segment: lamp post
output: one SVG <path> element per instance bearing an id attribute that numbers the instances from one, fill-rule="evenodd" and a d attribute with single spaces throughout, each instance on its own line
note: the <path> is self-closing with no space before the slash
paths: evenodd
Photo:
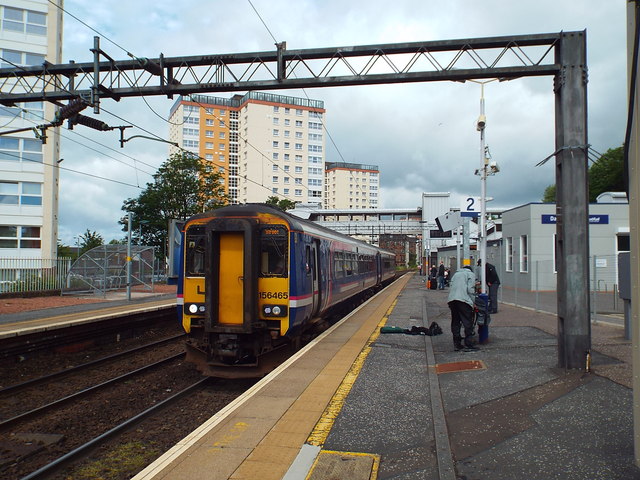
<path id="1" fill-rule="evenodd" d="M 486 293 L 486 264 L 487 232 L 486 209 L 487 198 L 486 185 L 488 175 L 493 175 L 500 171 L 496 163 L 492 161 L 490 165 L 490 155 L 488 146 L 485 143 L 485 133 L 486 121 L 484 95 L 484 83 L 489 83 L 484 81 L 481 85 L 480 114 L 477 121 L 476 129 L 480 132 L 481 154 L 481 167 L 474 172 L 481 177 L 481 210 L 479 222 L 479 245 L 481 289 L 481 293 Z"/>

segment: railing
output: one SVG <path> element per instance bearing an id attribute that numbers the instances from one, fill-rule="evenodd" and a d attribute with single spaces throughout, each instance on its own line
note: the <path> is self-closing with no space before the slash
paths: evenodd
<path id="1" fill-rule="evenodd" d="M 65 287 L 66 278 L 72 262 L 70 258 L 62 257 L 53 259 L 31 258 L 0 258 L 0 293 L 15 293 L 36 291 L 59 290 Z"/>
<path id="2" fill-rule="evenodd" d="M 551 260 L 531 262 L 527 267 L 527 272 L 520 272 L 520 266 L 514 262 L 512 271 L 507 271 L 504 266 L 497 261 L 495 265 L 501 280 L 499 295 L 500 301 L 537 310 L 557 313 L 557 300 L 556 273 Z M 618 293 L 618 272 L 617 257 L 613 255 L 590 256 L 590 299 L 592 322 L 598 321 L 596 315 L 618 315 L 624 313 L 624 304 Z"/>

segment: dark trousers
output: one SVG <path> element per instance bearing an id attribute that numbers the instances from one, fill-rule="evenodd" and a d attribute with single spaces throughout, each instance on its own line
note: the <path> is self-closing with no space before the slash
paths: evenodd
<path id="1" fill-rule="evenodd" d="M 494 284 L 488 285 L 488 290 L 490 306 L 490 313 L 498 313 L 498 292 L 499 284 Z"/>
<path id="2" fill-rule="evenodd" d="M 451 329 L 453 336 L 454 345 L 458 345 L 462 343 L 462 337 L 460 332 L 461 326 L 463 326 L 465 337 L 464 341 L 465 345 L 470 346 L 474 344 L 472 338 L 474 334 L 473 307 L 465 302 L 455 300 L 448 303 L 451 313 Z"/>

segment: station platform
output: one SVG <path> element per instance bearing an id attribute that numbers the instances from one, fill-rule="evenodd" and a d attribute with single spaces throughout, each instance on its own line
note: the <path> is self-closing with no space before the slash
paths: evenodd
<path id="1" fill-rule="evenodd" d="M 630 343 L 623 338 L 623 328 L 601 325 L 592 325 L 592 372 L 557 370 L 556 316 L 501 304 L 499 313 L 492 315 L 488 342 L 476 352 L 453 352 L 447 291 L 425 290 L 424 277 L 407 274 L 318 338 L 137 475 L 134 480 L 167 479 L 301 480 L 428 479 L 640 479 L 640 469 L 634 466 Z M 444 332 L 437 336 L 380 333 L 380 326 L 427 327 L 435 320 Z"/>
<path id="2" fill-rule="evenodd" d="M 176 294 L 156 294 L 134 293 L 129 301 L 124 292 L 111 292 L 103 300 L 95 303 L 86 303 L 63 306 L 56 306 L 56 297 L 51 298 L 51 307 L 35 310 L 0 315 L 0 339 L 71 327 L 137 313 L 149 313 L 170 308 L 176 306 Z"/>

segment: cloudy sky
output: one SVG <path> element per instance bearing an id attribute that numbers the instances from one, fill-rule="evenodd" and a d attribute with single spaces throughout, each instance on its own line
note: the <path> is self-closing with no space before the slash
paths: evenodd
<path id="1" fill-rule="evenodd" d="M 626 0 L 541 0 L 520 2 L 456 0 L 401 0 L 394 2 L 375 0 L 241 0 L 168 0 L 104 1 L 65 0 L 64 9 L 101 33 L 101 47 L 114 59 L 127 60 L 126 51 L 141 57 L 234 53 L 275 50 L 272 36 L 294 49 L 470 38 L 587 30 L 589 142 L 598 153 L 622 145 L 625 129 L 626 107 Z M 480 179 L 473 173 L 480 163 L 480 138 L 475 126 L 480 109 L 480 85 L 476 83 L 437 82 L 315 89 L 275 92 L 325 101 L 326 126 L 336 145 L 327 139 L 326 160 L 375 164 L 381 172 L 381 208 L 419 207 L 422 192 L 451 192 L 452 206 L 458 206 L 461 196 L 480 196 Z M 61 156 L 64 160 L 60 184 L 60 237 L 65 244 L 75 244 L 74 237 L 88 229 L 100 233 L 106 241 L 124 236 L 117 223 L 124 199 L 137 197 L 156 169 L 167 157 L 167 144 L 136 138 L 120 149 L 117 132 L 98 133 L 80 126 L 63 133 Z M 502 172 L 488 179 L 488 196 L 493 197 L 492 207 L 509 207 L 540 200 L 545 187 L 554 182 L 553 161 L 539 168 L 534 165 L 555 151 L 552 77 L 487 83 L 484 87 L 487 122 L 486 141 Z M 111 125 L 133 124 L 127 135 L 148 135 L 142 129 L 168 139 L 168 112 L 174 100 L 151 96 L 146 103 L 141 99 L 103 100 L 100 119 Z M 63 61 L 91 62 L 94 32 L 71 16 L 65 14 Z"/>

